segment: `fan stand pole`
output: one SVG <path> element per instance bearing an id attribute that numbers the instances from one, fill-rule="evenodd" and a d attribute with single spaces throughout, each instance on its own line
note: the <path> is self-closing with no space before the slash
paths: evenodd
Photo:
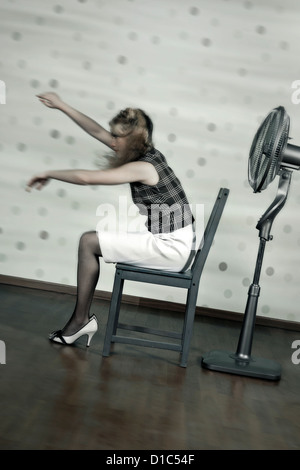
<path id="1" fill-rule="evenodd" d="M 262 266 L 265 247 L 267 241 L 272 240 L 270 233 L 273 221 L 284 205 L 286 201 L 290 184 L 292 171 L 286 169 L 280 170 L 280 177 L 277 194 L 273 202 L 261 218 L 256 227 L 259 231 L 260 241 L 253 281 L 248 292 L 248 298 L 245 311 L 243 323 L 236 352 L 234 353 L 216 350 L 208 353 L 202 357 L 202 367 L 210 370 L 271 380 L 280 380 L 281 374 L 281 366 L 275 362 L 267 359 L 252 357 L 251 353 L 255 324 L 258 299 L 260 292 L 259 280 Z"/>

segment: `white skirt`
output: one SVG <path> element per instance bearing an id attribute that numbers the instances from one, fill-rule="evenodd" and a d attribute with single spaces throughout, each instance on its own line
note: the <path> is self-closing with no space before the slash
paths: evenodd
<path id="1" fill-rule="evenodd" d="M 192 224 L 171 233 L 153 234 L 147 230 L 141 232 L 99 231 L 97 233 L 103 258 L 106 263 L 124 263 L 146 268 L 157 269 L 173 272 L 178 272 L 188 269 L 189 265 L 192 260 L 191 253 L 195 248 L 195 232 Z"/>

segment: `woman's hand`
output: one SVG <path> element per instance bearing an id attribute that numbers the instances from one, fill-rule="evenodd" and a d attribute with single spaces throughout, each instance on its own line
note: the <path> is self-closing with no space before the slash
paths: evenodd
<path id="1" fill-rule="evenodd" d="M 26 190 L 29 192 L 32 190 L 30 189 L 35 187 L 37 190 L 41 190 L 49 181 L 49 177 L 45 174 L 41 174 L 32 177 L 27 184 Z"/>
<path id="2" fill-rule="evenodd" d="M 36 95 L 42 103 L 48 107 L 57 109 L 61 109 L 60 108 L 63 102 L 57 94 L 52 92 L 46 92 L 38 95 Z"/>

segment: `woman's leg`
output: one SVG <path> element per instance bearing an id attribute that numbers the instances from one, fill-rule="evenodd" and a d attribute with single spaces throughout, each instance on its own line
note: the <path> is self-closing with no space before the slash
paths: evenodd
<path id="1" fill-rule="evenodd" d="M 101 254 L 98 237 L 96 232 L 87 232 L 82 235 L 79 243 L 78 254 L 77 281 L 77 297 L 75 309 L 69 321 L 61 332 L 65 336 L 72 335 L 88 322 L 90 308 L 93 298 L 94 293 L 99 277 L 100 270 L 99 263 L 99 258 Z"/>

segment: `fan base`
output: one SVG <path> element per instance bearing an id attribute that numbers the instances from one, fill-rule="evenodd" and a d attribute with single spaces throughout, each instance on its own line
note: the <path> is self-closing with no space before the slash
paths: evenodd
<path id="1" fill-rule="evenodd" d="M 216 350 L 208 353 L 202 357 L 202 367 L 210 370 L 257 378 L 258 378 L 276 381 L 280 380 L 281 376 L 281 366 L 275 362 L 267 359 L 251 357 L 250 361 L 242 360 L 232 353 Z"/>

